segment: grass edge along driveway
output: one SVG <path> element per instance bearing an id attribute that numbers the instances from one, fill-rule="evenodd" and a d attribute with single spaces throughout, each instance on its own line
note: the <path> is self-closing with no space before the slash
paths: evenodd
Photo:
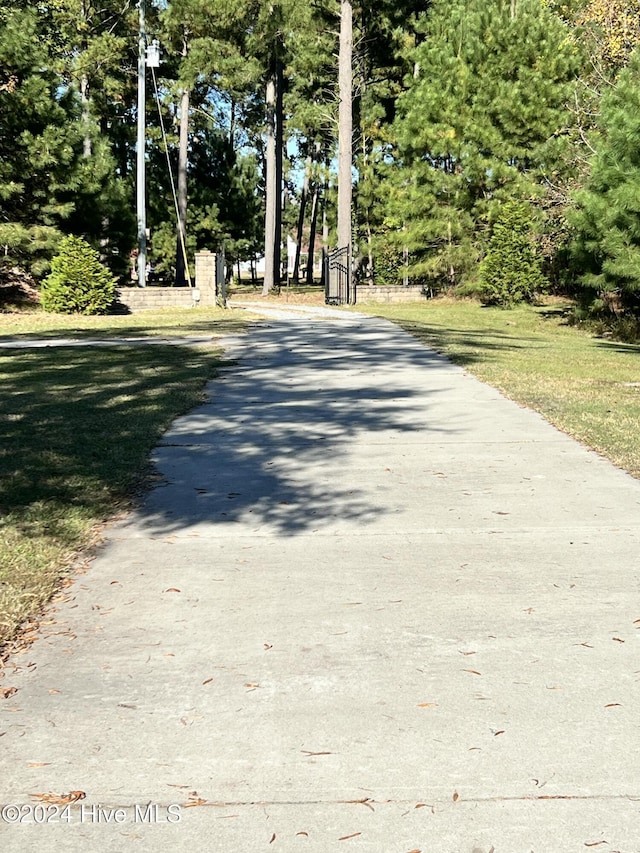
<path id="1" fill-rule="evenodd" d="M 509 398 L 538 412 L 554 425 L 610 460 L 617 466 L 640 478 L 640 345 L 619 343 L 594 336 L 565 322 L 566 304 L 558 303 L 540 307 L 521 306 L 510 309 L 484 307 L 474 301 L 440 298 L 421 303 L 392 305 L 358 305 L 357 310 L 389 319 L 469 371 L 482 381 L 497 388 Z"/>
<path id="2" fill-rule="evenodd" d="M 0 314 L 0 338 L 56 338 L 171 337 L 194 336 L 211 338 L 209 343 L 190 347 L 179 343 L 145 346 L 124 344 L 116 347 L 55 347 L 0 350 L 0 646 L 13 638 L 22 623 L 36 614 L 65 581 L 65 575 L 96 537 L 102 523 L 127 506 L 149 472 L 149 454 L 171 422 L 203 400 L 205 384 L 224 363 L 222 350 L 214 336 L 244 331 L 248 318 L 246 312 L 185 308 L 177 311 L 147 312 L 126 317 L 64 317 L 37 312 L 31 315 Z"/>

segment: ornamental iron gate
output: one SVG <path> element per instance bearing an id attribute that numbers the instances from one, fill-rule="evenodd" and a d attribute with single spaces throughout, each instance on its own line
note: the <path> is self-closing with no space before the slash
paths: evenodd
<path id="1" fill-rule="evenodd" d="M 323 250 L 323 273 L 325 289 L 325 303 L 331 305 L 353 304 L 355 302 L 351 271 L 351 260 L 349 247 L 335 249 L 331 251 Z"/>

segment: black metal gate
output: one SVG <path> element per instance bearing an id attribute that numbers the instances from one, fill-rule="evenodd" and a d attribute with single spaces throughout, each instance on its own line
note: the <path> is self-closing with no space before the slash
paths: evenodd
<path id="1" fill-rule="evenodd" d="M 351 260 L 349 246 L 330 251 L 324 250 L 323 255 L 323 273 L 325 289 L 325 303 L 331 305 L 354 304 L 351 270 Z"/>

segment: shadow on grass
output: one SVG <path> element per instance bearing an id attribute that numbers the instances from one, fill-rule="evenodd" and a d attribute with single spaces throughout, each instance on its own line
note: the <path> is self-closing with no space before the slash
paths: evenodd
<path id="1" fill-rule="evenodd" d="M 115 321 L 116 317 L 104 318 L 103 324 L 96 328 L 66 327 L 62 326 L 39 330 L 24 332 L 17 331 L 13 332 L 8 331 L 0 334 L 0 339 L 17 338 L 27 340 L 54 340 L 58 338 L 83 340 L 148 337 L 178 337 L 190 335 L 215 336 L 243 333 L 246 329 L 247 318 L 242 316 L 230 316 L 212 319 L 192 320 L 187 313 L 184 318 L 177 318 L 169 324 L 146 322 L 138 315 L 127 315 L 120 324 L 116 322 L 109 323 L 109 319 Z"/>
<path id="2" fill-rule="evenodd" d="M 14 350 L 6 355 L 0 350 L 0 513 L 28 532 L 29 526 L 62 540 L 72 542 L 74 525 L 66 519 L 79 512 L 83 517 L 96 518 L 112 511 L 114 502 L 128 494 L 137 482 L 148 455 L 172 419 L 200 401 L 202 385 L 221 363 L 216 352 L 188 347 L 162 346 L 139 347 Z"/>
<path id="3" fill-rule="evenodd" d="M 394 318 L 394 322 L 413 335 L 419 340 L 443 354 L 454 363 L 464 367 L 480 361 L 485 362 L 492 352 L 513 351 L 544 347 L 539 338 L 520 335 L 510 335 L 499 329 L 470 330 L 400 319 Z"/>
<path id="4" fill-rule="evenodd" d="M 640 342 L 639 344 L 619 342 L 602 339 L 596 340 L 596 345 L 600 348 L 623 354 L 633 354 L 640 355 Z"/>

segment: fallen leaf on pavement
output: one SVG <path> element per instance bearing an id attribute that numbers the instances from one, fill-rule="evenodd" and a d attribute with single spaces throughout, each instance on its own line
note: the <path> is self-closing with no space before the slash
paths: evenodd
<path id="1" fill-rule="evenodd" d="M 348 804 L 361 804 L 367 806 L 371 810 L 375 812 L 373 805 L 371 805 L 370 798 L 365 798 L 361 799 L 354 800 L 348 801 L 344 801 Z"/>
<path id="2" fill-rule="evenodd" d="M 183 807 L 187 808 L 202 806 L 207 804 L 207 800 L 200 797 L 195 798 L 191 798 Z"/>
<path id="3" fill-rule="evenodd" d="M 12 687 L 7 688 L 0 688 L 0 698 L 6 699 L 12 696 L 18 692 L 18 688 Z"/>
<path id="4" fill-rule="evenodd" d="M 76 790 L 68 793 L 59 795 L 51 793 L 35 793 L 31 795 L 33 798 L 45 803 L 55 805 L 66 805 L 86 798 L 86 792 Z"/>
<path id="5" fill-rule="evenodd" d="M 338 839 L 340 841 L 348 840 L 349 839 L 354 838 L 361 835 L 363 833 L 359 832 L 357 832 L 350 835 L 344 836 Z"/>

